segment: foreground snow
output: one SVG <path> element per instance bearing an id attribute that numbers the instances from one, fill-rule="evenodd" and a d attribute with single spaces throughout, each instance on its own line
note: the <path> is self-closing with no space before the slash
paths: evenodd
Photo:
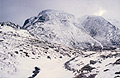
<path id="1" fill-rule="evenodd" d="M 19 69 L 17 73 L 14 78 L 25 78 L 29 77 L 34 73 L 32 73 L 34 69 L 35 66 L 36 68 L 36 66 L 40 68 L 40 72 L 39 73 L 36 77 L 37 78 L 67 78 L 65 77 L 70 78 L 74 77 L 73 76 L 73 73 L 65 69 L 64 68 L 64 64 L 65 60 L 63 59 L 51 59 L 51 60 L 44 57 L 41 57 L 41 58 L 37 60 L 31 59 L 27 58 L 29 59 L 19 58 L 16 60 L 19 61 L 20 65 L 19 63 L 18 68 Z"/>

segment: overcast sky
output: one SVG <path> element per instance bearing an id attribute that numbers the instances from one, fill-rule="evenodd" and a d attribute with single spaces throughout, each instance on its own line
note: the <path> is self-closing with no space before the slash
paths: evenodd
<path id="1" fill-rule="evenodd" d="M 68 13 L 70 13 L 78 17 L 85 15 L 97 15 L 102 16 L 106 18 L 110 18 L 120 20 L 120 0 L 0 0 L 0 22 L 10 21 L 17 24 L 22 25 L 24 23 L 25 19 L 29 18 L 30 17 L 35 16 L 41 11 L 47 9 L 62 10 Z"/>

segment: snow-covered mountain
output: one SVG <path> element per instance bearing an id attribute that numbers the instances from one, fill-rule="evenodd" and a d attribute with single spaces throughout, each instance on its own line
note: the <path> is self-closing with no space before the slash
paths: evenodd
<path id="1" fill-rule="evenodd" d="M 98 16 L 84 16 L 80 18 L 80 25 L 82 25 L 89 35 L 93 37 L 94 39 L 98 41 L 102 44 L 104 48 L 108 49 L 112 49 L 113 46 L 113 48 L 116 47 L 120 47 L 120 29 L 116 27 L 102 17 Z"/>
<path id="2" fill-rule="evenodd" d="M 78 20 L 72 15 L 61 11 L 51 10 L 45 10 L 41 12 L 36 17 L 32 17 L 26 20 L 23 26 L 20 26 L 10 22 L 1 22 L 0 25 L 0 78 L 120 78 L 120 61 L 119 36 L 120 30 L 114 26 L 112 24 L 101 17 L 93 16 L 86 16 L 82 17 Z M 105 46 L 107 50 L 103 50 L 104 48 Z M 91 50 L 92 51 L 87 51 L 87 50 Z M 85 51 L 83 50 L 88 49 Z"/>
<path id="3" fill-rule="evenodd" d="M 75 25 L 77 25 L 77 19 L 72 15 L 61 11 L 51 10 L 45 10 L 41 12 L 36 17 L 32 17 L 26 20 L 22 28 L 27 30 L 33 35 L 40 39 L 50 42 L 58 43 L 63 45 L 72 47 L 76 48 L 85 49 L 89 49 L 93 47 L 102 47 L 101 43 L 94 39 L 88 34 L 86 32 L 83 28 L 84 27 L 79 28 Z"/>
<path id="4" fill-rule="evenodd" d="M 33 35 L 40 39 L 50 42 L 58 43 L 63 45 L 72 47 L 77 48 L 84 50 L 88 50 L 105 49 L 114 49 L 120 47 L 120 43 L 119 45 L 120 39 L 120 29 L 116 27 L 109 22 L 107 21 L 103 18 L 99 16 L 84 16 L 79 19 L 79 20 L 72 15 L 61 11 L 51 10 L 44 10 L 38 14 L 38 16 L 27 19 L 22 27 L 22 28 L 27 30 Z"/>

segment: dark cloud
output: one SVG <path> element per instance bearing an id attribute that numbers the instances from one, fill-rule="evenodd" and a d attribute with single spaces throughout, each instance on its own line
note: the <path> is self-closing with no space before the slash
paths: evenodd
<path id="1" fill-rule="evenodd" d="M 118 19 L 118 21 L 120 17 L 119 12 L 120 14 L 120 8 L 118 7 L 120 7 L 119 3 L 120 5 L 120 0 L 0 0 L 0 19 L 1 23 L 3 21 L 10 21 L 20 25 L 22 25 L 25 19 L 29 18 L 29 17 L 37 15 L 41 10 L 49 9 L 62 10 L 66 12 L 71 13 L 77 16 L 78 17 L 82 16 L 83 15 L 91 15 L 97 13 L 98 13 L 101 8 L 106 11 L 103 15 L 103 17 L 107 18 Z"/>

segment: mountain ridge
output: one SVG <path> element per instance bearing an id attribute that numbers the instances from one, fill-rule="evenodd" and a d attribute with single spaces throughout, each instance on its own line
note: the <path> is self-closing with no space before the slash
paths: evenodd
<path id="1" fill-rule="evenodd" d="M 105 49 L 109 49 L 113 47 L 114 49 L 114 47 L 118 48 L 119 44 L 116 44 L 118 40 L 113 39 L 116 37 L 107 37 L 106 40 L 105 39 L 103 40 L 101 36 L 101 41 L 93 36 L 95 35 L 95 32 L 91 32 L 91 34 L 89 34 L 91 30 L 89 31 L 87 30 L 94 27 L 91 26 L 94 24 L 99 27 L 97 27 L 93 29 L 91 29 L 97 32 L 99 29 L 99 36 L 101 32 L 105 32 L 105 35 L 110 35 L 109 32 L 107 30 L 110 29 L 110 27 L 104 31 L 102 29 L 100 30 L 101 26 L 104 30 L 104 27 L 102 27 L 102 25 L 106 26 L 105 28 L 107 28 L 107 25 L 112 27 L 111 28 L 112 29 L 113 27 L 115 31 L 110 32 L 111 34 L 116 35 L 120 35 L 114 32 L 119 32 L 119 29 L 114 26 L 109 22 L 104 19 L 103 17 L 97 16 L 87 16 L 81 17 L 81 20 L 76 20 L 78 19 L 74 17 L 74 15 L 69 14 L 62 11 L 52 10 L 44 10 L 38 14 L 39 15 L 35 17 L 31 17 L 31 18 L 26 20 L 22 28 L 26 29 L 32 34 L 41 39 L 41 38 L 47 41 L 57 42 L 58 43 L 62 44 L 66 44 L 67 46 L 72 45 L 72 47 L 86 50 L 95 50 L 104 48 Z M 86 26 L 82 24 L 89 19 L 92 20 L 96 20 L 91 23 L 91 24 L 86 27 Z M 107 44 L 104 44 L 104 40 L 106 43 Z M 68 42 L 69 43 L 64 43 L 64 42 Z M 107 40 L 109 40 L 108 43 L 107 42 Z M 89 21 L 88 23 L 85 24 L 89 24 Z M 58 37 L 55 36 L 59 35 L 58 36 Z M 110 47 L 105 47 L 108 46 Z M 96 22 L 97 20 L 97 24 Z M 107 24 L 105 23 L 109 23 Z M 108 33 L 106 33 L 107 31 Z M 103 33 L 102 35 L 104 35 Z M 44 38 L 43 36 L 44 34 Z M 63 34 L 60 34 L 61 33 Z M 65 34 L 66 33 L 68 34 Z M 69 34 L 70 33 L 72 34 Z M 76 36 L 78 37 L 75 37 Z M 46 38 L 47 37 L 49 38 Z M 111 40 L 113 41 L 110 41 Z M 83 44 L 85 45 L 82 45 Z"/>

